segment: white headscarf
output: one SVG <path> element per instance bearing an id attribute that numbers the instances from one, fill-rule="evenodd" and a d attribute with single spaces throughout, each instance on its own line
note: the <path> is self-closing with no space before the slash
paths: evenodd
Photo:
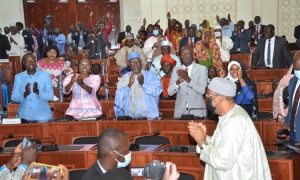
<path id="1" fill-rule="evenodd" d="M 234 78 L 231 76 L 230 71 L 231 66 L 235 64 L 236 65 L 241 69 L 241 68 L 240 64 L 236 61 L 231 61 L 228 65 L 228 72 L 227 79 L 232 80 L 230 81 L 235 82 L 239 79 L 238 78 Z"/>

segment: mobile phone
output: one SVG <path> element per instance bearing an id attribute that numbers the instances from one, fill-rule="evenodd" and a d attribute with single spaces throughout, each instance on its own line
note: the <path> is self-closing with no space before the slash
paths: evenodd
<path id="1" fill-rule="evenodd" d="M 29 140 L 25 135 L 22 141 L 22 146 L 23 150 L 24 148 L 30 146 L 28 147 L 32 146 L 32 142 L 33 141 Z"/>
<path id="2" fill-rule="evenodd" d="M 56 180 L 57 176 L 58 178 L 62 172 L 62 168 L 58 166 L 55 166 L 46 164 L 38 163 L 34 163 L 34 164 L 31 170 L 30 171 L 30 179 L 33 180 L 47 179 Z"/>
<path id="3" fill-rule="evenodd" d="M 284 128 L 281 128 L 281 129 L 277 131 L 277 135 L 281 135 L 286 134 L 284 135 L 288 136 L 290 132 L 288 132 L 290 131 Z"/>
<path id="4" fill-rule="evenodd" d="M 144 177 L 144 167 L 131 167 L 130 170 L 132 178 L 133 177 Z"/>

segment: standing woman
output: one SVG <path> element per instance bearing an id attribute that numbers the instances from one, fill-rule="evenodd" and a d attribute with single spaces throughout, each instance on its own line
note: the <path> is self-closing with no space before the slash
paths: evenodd
<path id="1" fill-rule="evenodd" d="M 235 61 L 231 61 L 228 65 L 228 74 L 226 77 L 229 80 L 235 83 L 237 87 L 235 100 L 237 104 L 241 106 L 246 110 L 249 115 L 251 119 L 256 120 L 258 119 L 258 105 L 257 100 L 256 87 L 255 83 L 251 81 L 248 77 L 243 64 L 242 62 L 238 60 L 233 60 Z M 222 70 L 221 72 L 220 70 L 220 76 L 224 78 L 226 73 Z"/>
<path id="2" fill-rule="evenodd" d="M 69 94 L 72 90 L 72 99 L 69 107 L 66 112 L 66 115 L 72 116 L 77 119 L 82 119 L 80 118 L 88 117 L 97 116 L 102 114 L 102 109 L 98 100 L 96 94 L 99 88 L 101 80 L 99 75 L 91 75 L 92 68 L 90 59 L 84 58 L 80 59 L 78 64 L 79 66 L 79 74 L 68 75 L 65 79 L 63 84 L 63 88 L 64 94 Z"/>
<path id="3" fill-rule="evenodd" d="M 185 37 L 185 36 L 180 27 L 180 23 L 178 22 L 176 22 L 174 28 L 174 29 L 171 34 L 172 40 L 171 38 L 172 46 L 173 46 L 175 50 L 177 55 L 179 54 L 179 47 L 181 39 Z"/>
<path id="4" fill-rule="evenodd" d="M 66 62 L 60 59 L 58 59 L 58 53 L 59 55 L 58 49 L 56 46 L 52 45 L 53 46 L 47 46 L 45 52 L 44 58 L 39 61 L 38 62 L 38 68 L 49 73 L 51 75 L 52 83 L 53 87 L 58 87 L 58 81 L 59 77 L 63 74 L 68 75 L 72 73 L 73 73 L 73 71 L 66 63 Z"/>

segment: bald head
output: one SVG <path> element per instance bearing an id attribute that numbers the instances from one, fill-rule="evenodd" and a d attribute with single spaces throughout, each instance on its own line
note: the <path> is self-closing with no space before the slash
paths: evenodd
<path id="1" fill-rule="evenodd" d="M 194 59 L 193 58 L 193 47 L 188 45 L 183 47 L 182 46 L 181 53 L 181 60 L 184 66 L 186 66 L 186 67 L 192 64 Z"/>
<path id="2" fill-rule="evenodd" d="M 294 70 L 300 70 L 300 51 L 297 51 L 294 56 L 293 61 L 293 66 Z"/>

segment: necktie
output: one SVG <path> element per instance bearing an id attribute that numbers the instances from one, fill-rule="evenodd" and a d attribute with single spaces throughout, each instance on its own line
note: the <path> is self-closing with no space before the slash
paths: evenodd
<path id="1" fill-rule="evenodd" d="M 292 108 L 292 112 L 291 116 L 290 127 L 291 131 L 294 131 L 295 118 L 298 105 L 300 96 L 300 85 L 299 85 L 295 94 L 294 100 Z"/>
<path id="2" fill-rule="evenodd" d="M 190 40 L 190 46 L 193 46 L 193 42 L 191 37 Z"/>
<path id="3" fill-rule="evenodd" d="M 270 55 L 270 41 L 272 40 L 269 39 L 268 47 L 266 48 L 268 48 L 267 51 L 267 62 L 269 66 L 271 64 Z"/>
<path id="4" fill-rule="evenodd" d="M 258 42 L 258 36 L 259 34 L 258 29 L 258 25 L 256 28 L 256 42 Z"/>

